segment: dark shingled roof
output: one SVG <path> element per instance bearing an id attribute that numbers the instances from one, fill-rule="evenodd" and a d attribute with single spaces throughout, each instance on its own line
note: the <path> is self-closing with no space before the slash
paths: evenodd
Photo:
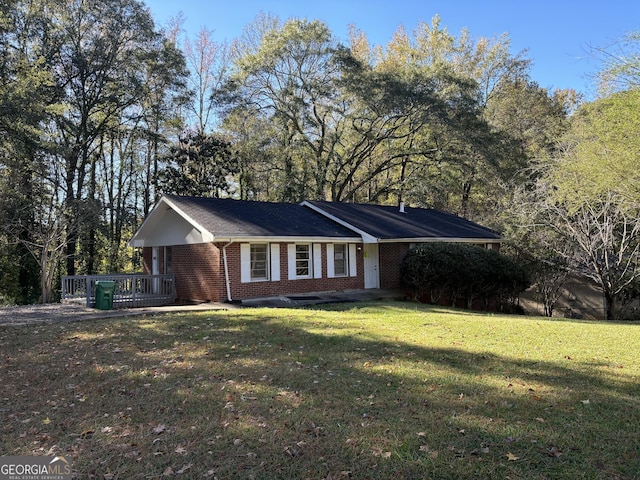
<path id="1" fill-rule="evenodd" d="M 405 213 L 401 213 L 398 207 L 363 204 L 310 201 L 308 203 L 332 216 L 340 219 L 352 226 L 381 240 L 430 238 L 439 239 L 481 239 L 500 240 L 500 235 L 495 231 L 455 215 L 432 209 L 405 207 Z"/>
<path id="2" fill-rule="evenodd" d="M 320 237 L 359 238 L 358 234 L 314 212 L 310 209 L 297 204 L 250 201 L 169 195 L 164 195 L 168 200 L 197 223 L 217 237 L 261 236 L 292 237 Z"/>

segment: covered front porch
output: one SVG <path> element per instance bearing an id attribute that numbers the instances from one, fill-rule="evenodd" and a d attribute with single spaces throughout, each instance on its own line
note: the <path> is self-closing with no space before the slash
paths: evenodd
<path id="1" fill-rule="evenodd" d="M 146 275 L 142 274 L 106 274 L 104 275 L 69 276 L 62 277 L 62 288 L 61 301 L 69 303 L 74 302 L 85 303 L 87 307 L 96 308 L 96 282 L 103 281 L 111 281 L 115 282 L 113 294 L 113 309 L 161 306 L 172 304 L 176 301 L 175 276 L 171 274 Z"/>

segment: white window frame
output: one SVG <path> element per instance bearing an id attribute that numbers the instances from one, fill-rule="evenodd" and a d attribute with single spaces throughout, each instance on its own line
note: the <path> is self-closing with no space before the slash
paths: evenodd
<path id="1" fill-rule="evenodd" d="M 241 269 L 241 283 L 272 281 L 280 281 L 280 255 L 279 244 L 271 244 L 264 242 L 256 242 L 254 243 L 244 243 L 240 244 Z M 251 252 L 254 246 L 264 246 L 266 257 L 266 277 L 253 277 L 253 262 Z"/>
<path id="2" fill-rule="evenodd" d="M 335 244 L 327 244 L 327 277 L 332 278 L 353 277 L 357 276 L 356 251 L 356 244 L 352 243 L 337 243 Z M 336 274 L 335 269 L 335 263 L 334 259 L 335 255 L 335 245 L 345 245 L 345 274 Z"/>
<path id="3" fill-rule="evenodd" d="M 321 244 L 310 243 L 306 243 L 294 243 L 288 244 L 288 279 L 291 280 L 301 279 L 322 278 L 322 248 Z M 308 266 L 308 274 L 303 275 L 299 275 L 298 272 L 301 260 L 305 260 Z M 304 259 L 298 258 L 298 247 L 305 246 L 308 250 L 308 258 Z"/>
<path id="4" fill-rule="evenodd" d="M 294 245 L 295 251 L 295 278 L 301 279 L 313 277 L 313 249 L 312 244 L 299 243 Z M 299 272 L 302 270 L 306 270 L 306 273 L 302 274 Z M 301 255 L 306 253 L 306 257 L 302 257 Z M 300 250 L 304 248 L 306 252 Z"/>
<path id="5" fill-rule="evenodd" d="M 347 243 L 337 243 L 335 244 L 330 244 L 328 250 L 328 265 L 331 270 L 331 277 L 349 277 L 349 249 Z M 337 258 L 338 252 L 341 248 L 343 270 L 340 273 L 337 268 L 337 262 L 339 259 Z"/>

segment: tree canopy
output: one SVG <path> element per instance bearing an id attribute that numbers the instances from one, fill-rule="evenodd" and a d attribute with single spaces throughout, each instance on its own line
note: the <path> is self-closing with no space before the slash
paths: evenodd
<path id="1" fill-rule="evenodd" d="M 509 35 L 478 39 L 466 30 L 453 34 L 437 15 L 429 22 L 419 22 L 410 33 L 402 25 L 385 45 L 372 45 L 365 32 L 352 28 L 346 44 L 337 39 L 326 24 L 317 20 L 281 19 L 261 13 L 233 42 L 216 42 L 213 31 L 204 27 L 194 39 L 182 34 L 180 17 L 164 30 L 157 28 L 144 4 L 137 0 L 92 0 L 73 2 L 10 0 L 0 4 L 0 150 L 0 303 L 54 299 L 60 275 L 137 270 L 138 256 L 125 244 L 162 192 L 296 202 L 307 199 L 413 205 L 440 208 L 504 231 L 515 253 L 535 267 L 537 282 L 553 310 L 552 300 L 564 273 L 578 272 L 599 282 L 613 315 L 637 285 L 639 174 L 638 32 L 632 32 L 613 50 L 600 49 L 602 97 L 587 103 L 574 90 L 550 91 L 536 84 L 525 52 L 513 52 Z"/>

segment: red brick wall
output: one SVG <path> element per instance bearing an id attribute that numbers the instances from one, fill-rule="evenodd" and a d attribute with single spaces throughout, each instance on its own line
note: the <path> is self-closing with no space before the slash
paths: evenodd
<path id="1" fill-rule="evenodd" d="M 172 247 L 172 268 L 176 281 L 176 296 L 179 301 L 207 301 L 218 302 L 226 300 L 226 293 L 224 287 L 224 272 L 222 267 L 221 250 L 214 244 L 207 243 L 205 244 L 183 245 L 176 245 Z M 145 274 L 152 274 L 152 251 L 151 247 L 144 247 L 143 252 L 143 266 Z M 159 247 L 160 273 L 164 271 L 164 248 Z"/>
<path id="2" fill-rule="evenodd" d="M 232 299 L 237 300 L 252 298 L 327 291 L 339 291 L 364 288 L 364 266 L 362 248 L 356 249 L 357 277 L 345 277 L 327 278 L 326 266 L 327 262 L 326 244 L 321 244 L 322 260 L 322 278 L 288 280 L 288 252 L 286 243 L 280 243 L 280 281 L 264 281 L 241 283 L 240 278 L 241 274 L 240 243 L 233 243 L 226 248 Z M 222 302 L 227 301 L 227 294 L 223 258 L 223 243 L 211 244 L 177 245 L 172 247 L 172 268 L 176 278 L 177 299 L 187 301 L 205 301 Z M 404 257 L 410 248 L 410 243 L 381 243 L 379 249 L 380 287 L 386 289 L 396 289 L 400 287 L 400 266 Z M 143 266 L 145 273 L 150 274 L 152 269 L 152 249 L 146 246 L 143 250 Z M 164 267 L 164 248 L 159 248 L 159 263 L 162 274 Z M 277 266 L 271 265 L 272 271 Z"/>
<path id="3" fill-rule="evenodd" d="M 326 266 L 327 258 L 326 245 L 322 244 L 321 248 L 322 256 L 322 278 L 312 279 L 302 279 L 288 280 L 288 252 L 286 243 L 279 243 L 280 251 L 280 281 L 261 281 L 241 283 L 240 278 L 241 274 L 240 259 L 240 244 L 235 243 L 226 248 L 231 286 L 232 299 L 239 299 L 285 295 L 327 291 L 338 291 L 364 288 L 363 263 L 361 250 L 356 252 L 356 260 L 358 268 L 357 277 L 345 277 L 327 278 Z M 272 272 L 276 265 L 271 265 Z"/>
<path id="4" fill-rule="evenodd" d="M 152 274 L 152 251 L 151 247 L 144 247 L 142 251 L 142 261 L 143 273 L 147 275 Z"/>
<path id="5" fill-rule="evenodd" d="M 227 298 L 223 295 L 224 277 L 224 272 L 221 265 L 221 252 L 217 245 L 206 243 L 205 244 L 181 245 L 173 247 L 172 269 L 176 279 L 177 298 L 181 300 L 221 302 Z"/>
<path id="6" fill-rule="evenodd" d="M 384 289 L 396 289 L 400 287 L 400 267 L 403 260 L 410 247 L 410 243 L 381 243 L 379 249 L 380 279 L 380 286 Z"/>

